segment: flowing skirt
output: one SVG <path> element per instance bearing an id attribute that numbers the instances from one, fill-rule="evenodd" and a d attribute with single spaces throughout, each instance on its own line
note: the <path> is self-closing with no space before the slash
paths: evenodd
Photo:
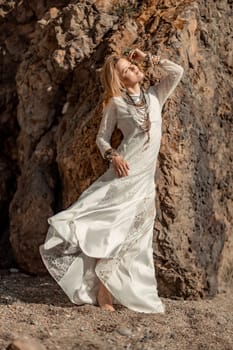
<path id="1" fill-rule="evenodd" d="M 76 202 L 66 209 L 48 218 L 49 227 L 45 241 L 39 248 L 42 259 L 49 272 L 73 303 L 80 305 L 86 303 L 97 304 L 96 296 L 100 279 L 112 295 L 114 303 L 121 304 L 136 312 L 155 313 L 165 313 L 165 307 L 158 296 L 153 259 L 153 251 L 152 246 L 154 221 L 156 212 L 155 207 L 155 185 L 154 181 L 155 159 L 146 163 L 147 167 L 142 170 L 140 166 L 141 157 L 138 158 L 138 167 L 133 167 L 134 162 L 130 163 L 129 156 L 130 170 L 129 176 L 118 178 L 115 175 L 112 163 L 107 171 L 88 187 L 81 195 Z"/>

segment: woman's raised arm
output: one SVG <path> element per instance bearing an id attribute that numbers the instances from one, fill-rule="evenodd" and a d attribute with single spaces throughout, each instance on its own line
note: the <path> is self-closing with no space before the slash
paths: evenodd
<path id="1" fill-rule="evenodd" d="M 160 82 L 152 86 L 158 99 L 160 104 L 161 110 L 165 102 L 171 95 L 175 89 L 181 79 L 183 75 L 184 71 L 183 67 L 175 63 L 168 59 L 160 59 L 159 64 L 164 70 L 168 72 L 168 74 L 163 78 L 162 78 Z"/>
<path id="2" fill-rule="evenodd" d="M 183 75 L 184 71 L 183 67 L 175 63 L 168 59 L 163 59 L 158 55 L 153 55 L 148 52 L 146 53 L 137 48 L 130 51 L 129 55 L 129 59 L 137 61 L 139 63 L 145 61 L 150 65 L 159 64 L 164 70 L 169 73 L 163 78 L 162 78 L 160 82 L 156 84 L 151 87 L 155 92 L 161 107 L 161 111 L 165 102 L 175 89 L 181 79 Z"/>

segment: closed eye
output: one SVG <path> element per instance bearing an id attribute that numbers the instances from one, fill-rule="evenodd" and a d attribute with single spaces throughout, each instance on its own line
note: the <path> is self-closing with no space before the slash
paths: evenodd
<path id="1" fill-rule="evenodd" d="M 131 65 L 131 64 L 123 70 L 123 75 L 126 74 L 126 73 Z"/>

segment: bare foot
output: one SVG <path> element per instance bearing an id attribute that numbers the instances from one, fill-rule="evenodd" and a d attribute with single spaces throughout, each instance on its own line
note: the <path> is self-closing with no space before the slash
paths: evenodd
<path id="1" fill-rule="evenodd" d="M 110 293 L 104 285 L 100 281 L 99 290 L 97 295 L 97 299 L 98 303 L 101 308 L 101 309 L 111 311 L 115 311 L 115 310 L 112 303 L 112 297 Z"/>

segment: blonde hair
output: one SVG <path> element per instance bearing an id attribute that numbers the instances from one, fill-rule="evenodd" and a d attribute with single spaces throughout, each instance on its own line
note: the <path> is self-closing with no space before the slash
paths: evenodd
<path id="1" fill-rule="evenodd" d="M 124 88 L 124 86 L 115 67 L 118 61 L 122 57 L 116 54 L 113 54 L 106 58 L 101 74 L 101 81 L 104 89 L 103 96 L 103 107 L 108 103 L 109 99 L 113 97 L 114 96 L 119 96 L 121 95 Z"/>

